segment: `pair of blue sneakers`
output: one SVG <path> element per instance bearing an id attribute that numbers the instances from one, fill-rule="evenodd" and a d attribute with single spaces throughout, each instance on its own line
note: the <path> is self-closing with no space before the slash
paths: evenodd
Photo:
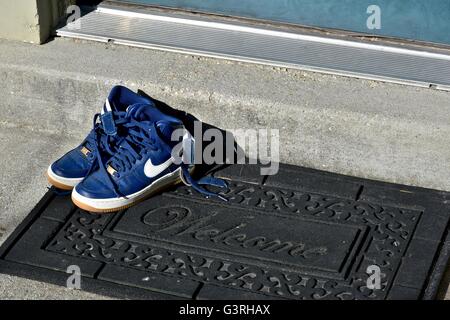
<path id="1" fill-rule="evenodd" d="M 226 182 L 208 176 L 197 181 L 192 178 L 193 162 L 180 162 L 183 151 L 179 141 L 172 139 L 175 130 L 184 130 L 184 145 L 192 145 L 194 141 L 191 135 L 186 131 L 182 120 L 161 112 L 150 98 L 143 97 L 122 86 L 117 86 L 112 89 L 100 113 L 94 116 L 94 127 L 82 143 L 49 166 L 47 176 L 50 183 L 57 188 L 65 190 L 72 190 L 72 200 L 80 208 L 91 212 L 100 213 L 114 212 L 131 206 L 166 188 L 182 181 L 207 197 L 217 197 L 226 200 L 219 195 L 205 189 L 203 185 L 212 185 L 226 189 Z"/>

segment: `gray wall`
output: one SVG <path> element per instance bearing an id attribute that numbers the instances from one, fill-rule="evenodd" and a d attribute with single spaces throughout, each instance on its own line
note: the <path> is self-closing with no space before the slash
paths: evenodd
<path id="1" fill-rule="evenodd" d="M 59 20 L 63 16 L 68 5 L 75 2 L 75 0 L 18 0 L 14 1 L 0 1 L 0 38 L 13 40 L 17 40 L 39 44 L 44 42 L 48 39 Z"/>

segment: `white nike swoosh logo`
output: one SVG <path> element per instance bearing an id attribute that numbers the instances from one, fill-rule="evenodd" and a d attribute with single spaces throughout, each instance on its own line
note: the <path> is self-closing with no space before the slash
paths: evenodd
<path id="1" fill-rule="evenodd" d="M 171 157 L 166 161 L 158 165 L 154 165 L 149 157 L 144 167 L 144 171 L 145 175 L 149 178 L 153 178 L 157 176 L 163 172 L 165 170 L 171 166 L 174 161 L 175 160 Z"/>

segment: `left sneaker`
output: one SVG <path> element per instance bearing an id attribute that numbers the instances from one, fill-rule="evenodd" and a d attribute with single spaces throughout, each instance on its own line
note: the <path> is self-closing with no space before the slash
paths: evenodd
<path id="1" fill-rule="evenodd" d="M 115 143 L 126 133 L 122 126 L 127 122 L 127 111 L 128 107 L 134 104 L 147 104 L 149 108 L 156 109 L 151 99 L 141 96 L 127 88 L 122 86 L 115 86 L 111 91 L 100 113 L 94 116 L 94 121 L 93 128 L 81 144 L 68 152 L 49 166 L 46 172 L 48 180 L 51 184 L 59 189 L 66 190 L 71 190 L 88 175 L 91 170 L 95 168 L 98 157 L 105 158 L 109 158 L 113 153 Z M 101 121 L 97 121 L 98 117 Z"/>
<path id="2" fill-rule="evenodd" d="M 116 154 L 105 163 L 100 163 L 100 168 L 87 177 L 72 190 L 72 200 L 80 208 L 91 212 L 100 213 L 114 212 L 131 206 L 164 189 L 177 184 L 182 181 L 191 186 L 196 190 L 207 196 L 216 196 L 225 200 L 224 198 L 203 188 L 201 185 L 212 185 L 220 187 L 226 187 L 225 181 L 209 177 L 196 181 L 191 176 L 193 166 L 189 164 L 179 163 L 183 149 L 176 146 L 180 146 L 180 141 L 173 141 L 172 136 L 175 130 L 184 128 L 182 121 L 176 118 L 160 113 L 156 118 L 154 109 L 151 116 L 147 107 L 137 107 L 132 110 L 131 118 L 126 126 L 128 127 L 128 136 L 118 145 Z M 189 134 L 184 139 L 191 139 Z"/>

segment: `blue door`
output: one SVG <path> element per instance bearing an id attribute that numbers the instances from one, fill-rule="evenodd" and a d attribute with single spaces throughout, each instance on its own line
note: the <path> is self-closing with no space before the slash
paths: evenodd
<path id="1" fill-rule="evenodd" d="M 450 44 L 450 0 L 444 0 L 221 0 L 121 0 L 121 2 L 127 2 L 177 8 L 203 12 L 258 19 L 316 27 L 339 29 L 369 34 L 446 44 Z"/>

